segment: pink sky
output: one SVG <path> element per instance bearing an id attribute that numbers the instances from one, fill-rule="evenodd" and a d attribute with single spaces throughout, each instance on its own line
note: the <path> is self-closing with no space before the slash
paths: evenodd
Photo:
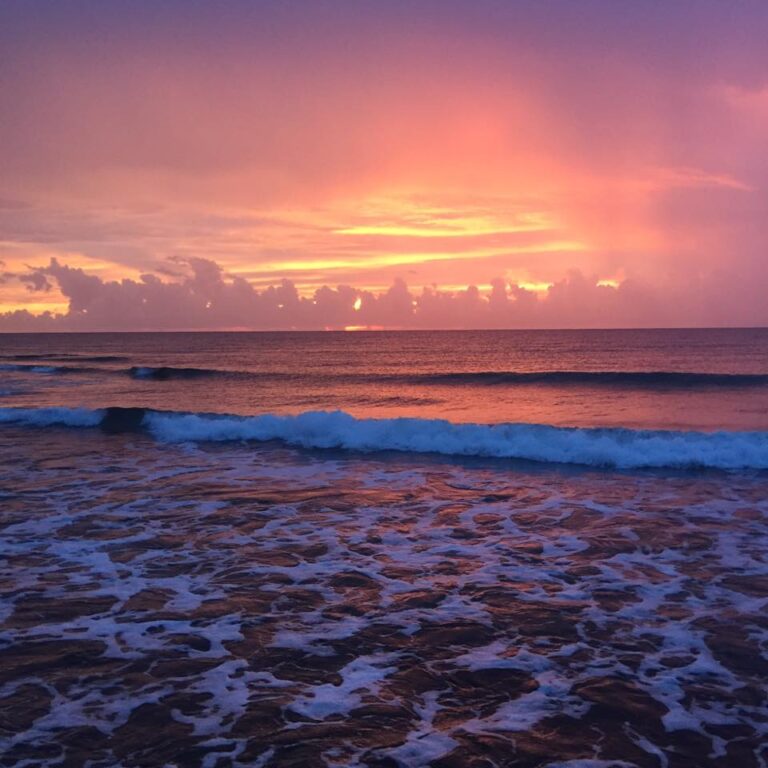
<path id="1" fill-rule="evenodd" d="M 0 329 L 44 328 L 327 327 L 378 325 L 397 327 L 541 327 L 768 324 L 768 194 L 768 6 L 758 2 L 582 2 L 201 3 L 9 2 L 0 5 L 0 189 Z"/>

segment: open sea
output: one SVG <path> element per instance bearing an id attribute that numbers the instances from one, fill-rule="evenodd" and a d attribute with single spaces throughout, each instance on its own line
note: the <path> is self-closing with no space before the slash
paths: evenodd
<path id="1" fill-rule="evenodd" d="M 766 768 L 768 764 L 768 329 L 713 330 L 57 334 L 0 336 L 0 767 L 75 766 L 241 767 L 634 768 Z"/>

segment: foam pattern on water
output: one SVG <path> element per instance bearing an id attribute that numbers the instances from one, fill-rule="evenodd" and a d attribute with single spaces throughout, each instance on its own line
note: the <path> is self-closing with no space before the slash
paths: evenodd
<path id="1" fill-rule="evenodd" d="M 0 751 L 3 766 L 51 765 L 350 766 L 545 766 L 549 768 L 754 767 L 766 765 L 768 645 L 768 505 L 765 475 L 642 476 L 601 472 L 512 471 L 497 464 L 473 465 L 426 459 L 324 456 L 268 447 L 163 445 L 143 434 L 109 436 L 87 430 L 6 428 L 2 449 L 2 538 L 0 637 Z"/>

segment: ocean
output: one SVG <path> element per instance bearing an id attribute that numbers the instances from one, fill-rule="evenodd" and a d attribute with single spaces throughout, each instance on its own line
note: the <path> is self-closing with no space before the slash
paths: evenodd
<path id="1" fill-rule="evenodd" d="M 768 759 L 768 329 L 694 330 L 267 333 L 5 334 L 0 343 L 0 766 L 389 766 L 577 768 L 759 768 Z"/>

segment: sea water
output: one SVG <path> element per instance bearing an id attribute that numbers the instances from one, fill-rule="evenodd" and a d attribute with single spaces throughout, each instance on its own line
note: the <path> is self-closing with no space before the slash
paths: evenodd
<path id="1" fill-rule="evenodd" d="M 0 750 L 3 765 L 408 766 L 759 766 L 767 763 L 768 628 L 768 330 L 664 331 L 8 335 L 0 337 Z"/>

